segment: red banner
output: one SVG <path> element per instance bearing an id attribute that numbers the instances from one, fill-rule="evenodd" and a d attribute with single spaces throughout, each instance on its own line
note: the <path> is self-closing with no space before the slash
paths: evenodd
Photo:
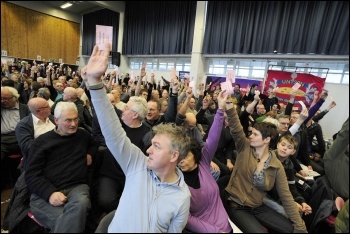
<path id="1" fill-rule="evenodd" d="M 291 91 L 293 86 L 297 83 L 301 85 L 298 90 L 295 96 L 295 101 L 304 101 L 305 105 L 309 107 L 313 100 L 314 92 L 317 90 L 321 93 L 325 83 L 325 79 L 311 74 L 291 72 L 270 70 L 267 73 L 267 77 L 265 81 L 264 94 L 268 95 L 268 89 L 273 88 L 271 89 L 278 88 L 276 96 L 281 102 L 286 103 L 289 101 Z"/>

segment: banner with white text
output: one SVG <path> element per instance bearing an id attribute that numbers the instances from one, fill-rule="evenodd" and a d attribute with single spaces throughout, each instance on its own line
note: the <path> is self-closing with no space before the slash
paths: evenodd
<path id="1" fill-rule="evenodd" d="M 313 100 L 314 92 L 317 91 L 321 93 L 323 88 L 325 84 L 326 79 L 310 74 L 304 73 L 290 72 L 282 71 L 268 70 L 265 82 L 264 94 L 268 95 L 268 90 L 278 88 L 276 96 L 281 102 L 286 103 L 290 100 L 290 93 L 293 88 L 298 90 L 295 96 L 295 101 L 303 101 L 308 108 Z"/>

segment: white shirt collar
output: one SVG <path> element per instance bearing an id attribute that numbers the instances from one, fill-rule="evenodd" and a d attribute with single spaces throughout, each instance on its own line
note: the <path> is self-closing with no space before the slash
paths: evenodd
<path id="1" fill-rule="evenodd" d="M 33 119 L 33 123 L 37 125 L 37 124 L 40 122 L 38 121 L 43 122 L 33 114 L 32 115 Z M 45 121 L 45 123 L 49 123 L 47 122 L 50 121 L 48 117 L 47 117 Z"/>

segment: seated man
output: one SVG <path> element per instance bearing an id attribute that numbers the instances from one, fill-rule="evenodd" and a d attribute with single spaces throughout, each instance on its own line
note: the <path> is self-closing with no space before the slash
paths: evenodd
<path id="1" fill-rule="evenodd" d="M 29 151 L 28 160 L 26 169 L 25 180 L 31 194 L 30 203 L 31 210 L 37 220 L 45 227 L 56 233 L 80 233 L 84 231 L 87 216 L 91 206 L 89 195 L 89 187 L 87 184 L 87 179 L 88 165 L 91 164 L 91 157 L 97 153 L 97 144 L 89 133 L 85 130 L 78 127 L 78 112 L 75 104 L 70 102 L 61 102 L 57 104 L 55 111 L 55 120 L 57 127 L 50 131 L 43 134 L 35 139 Z"/>
<path id="2" fill-rule="evenodd" d="M 49 89 L 46 87 L 42 87 L 44 88 L 40 88 L 38 91 L 37 96 L 38 97 L 44 98 L 48 102 L 50 107 L 51 107 L 55 104 L 54 103 L 50 98 L 51 94 Z"/>
<path id="3" fill-rule="evenodd" d="M 106 146 L 106 142 L 102 134 L 98 120 L 95 113 L 94 120 L 93 131 L 100 144 L 104 149 L 99 152 L 102 157 L 102 160 L 100 168 L 98 181 L 99 183 L 97 195 L 98 199 L 98 207 L 107 214 L 118 207 L 119 200 L 125 185 L 125 175 L 117 161 Z M 147 126 L 142 124 L 142 120 L 145 116 L 147 112 L 147 102 L 141 97 L 131 96 L 124 109 L 120 118 L 122 126 L 125 131 L 127 136 L 133 144 L 139 148 L 144 152 L 146 152 L 145 145 L 150 145 L 144 142 L 144 137 L 150 130 Z M 108 96 L 113 106 L 114 95 L 109 92 Z"/>
<path id="4" fill-rule="evenodd" d="M 48 102 L 44 98 L 36 97 L 29 100 L 28 105 L 31 114 L 22 119 L 17 125 L 15 131 L 19 146 L 20 146 L 23 158 L 22 168 L 24 171 L 28 158 L 29 149 L 35 139 L 42 134 L 47 132 L 55 128 L 54 118 L 51 114 L 51 110 Z"/>
<path id="5" fill-rule="evenodd" d="M 121 197 L 117 210 L 109 214 L 103 218 L 96 232 L 107 232 L 107 227 L 109 232 L 180 232 L 184 229 L 189 215 L 190 197 L 190 192 L 184 180 L 183 173 L 177 168 L 177 164 L 187 155 L 189 146 L 189 138 L 183 130 L 173 124 L 159 124 L 153 128 L 155 135 L 152 139 L 152 145 L 147 149 L 148 157 L 137 147 L 133 145 L 123 129 L 119 119 L 108 99 L 105 91 L 101 89 L 104 85 L 101 79 L 107 68 L 110 49 L 110 45 L 108 42 L 104 47 L 109 49 L 103 51 L 99 50 L 98 45 L 95 46 L 87 66 L 83 68 L 82 75 L 88 83 L 92 101 L 95 109 L 102 132 L 105 137 L 107 146 L 120 165 L 126 177 L 125 187 Z"/>
<path id="6" fill-rule="evenodd" d="M 28 108 L 26 104 L 19 103 L 18 99 L 19 97 L 18 91 L 14 87 L 1 87 L 1 176 L 1 190 L 8 186 L 13 186 L 16 179 L 15 174 L 20 161 L 20 157 L 18 160 L 11 160 L 8 156 L 21 153 L 15 133 L 15 129 L 18 122 L 25 117 L 30 113 Z"/>
<path id="7" fill-rule="evenodd" d="M 64 90 L 62 99 L 57 100 L 52 107 L 51 113 L 52 112 L 53 114 L 57 104 L 58 103 L 62 101 L 67 102 L 73 102 L 76 106 L 77 107 L 79 120 L 78 121 L 79 127 L 81 127 L 91 133 L 92 131 L 91 125 L 89 125 L 89 122 L 85 119 L 84 114 L 84 104 L 82 100 L 78 97 L 78 94 L 76 89 L 72 87 L 68 87 L 64 89 Z"/>

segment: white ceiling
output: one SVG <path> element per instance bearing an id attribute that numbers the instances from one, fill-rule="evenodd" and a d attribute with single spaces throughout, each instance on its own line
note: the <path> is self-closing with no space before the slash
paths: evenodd
<path id="1" fill-rule="evenodd" d="M 81 15 L 93 12 L 99 10 L 104 9 L 104 8 L 93 3 L 88 1 L 69 1 L 74 4 L 70 7 L 63 9 L 59 7 L 64 4 L 66 1 L 45 1 L 41 2 L 44 3 L 50 6 L 50 7 L 58 9 L 64 11 L 76 14 Z"/>

